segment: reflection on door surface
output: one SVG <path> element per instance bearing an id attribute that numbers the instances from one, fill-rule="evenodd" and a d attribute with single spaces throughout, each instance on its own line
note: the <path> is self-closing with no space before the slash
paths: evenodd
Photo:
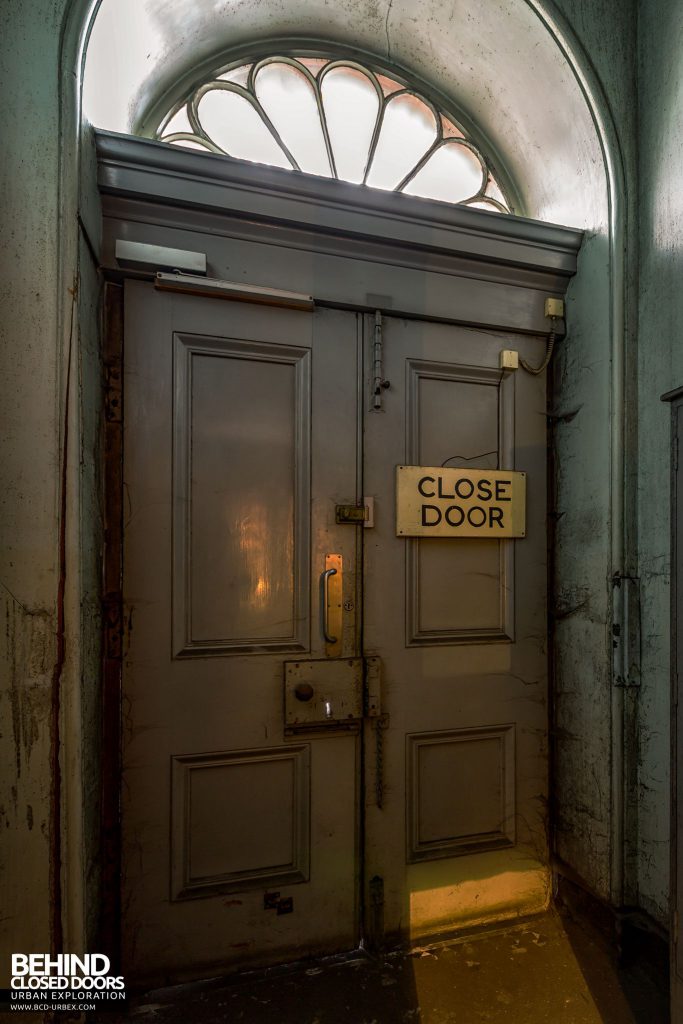
<path id="1" fill-rule="evenodd" d="M 360 941 L 419 935 L 541 908 L 548 897 L 544 805 L 546 792 L 545 535 L 544 387 L 540 380 L 503 374 L 496 368 L 504 337 L 463 328 L 387 317 L 384 324 L 384 373 L 389 383 L 376 410 L 371 394 L 377 354 L 374 319 L 331 309 L 308 313 L 156 292 L 148 284 L 128 282 L 125 296 L 124 599 L 132 624 L 124 665 L 123 844 L 123 966 L 131 978 L 149 982 L 351 949 Z M 398 464 L 520 469 L 529 474 L 528 523 L 525 541 L 400 539 L 394 531 L 394 473 Z M 374 499 L 373 525 L 362 521 L 365 494 Z"/>

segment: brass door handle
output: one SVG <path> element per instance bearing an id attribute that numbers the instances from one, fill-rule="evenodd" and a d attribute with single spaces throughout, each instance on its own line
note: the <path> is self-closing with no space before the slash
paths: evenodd
<path id="1" fill-rule="evenodd" d="M 321 573 L 321 620 L 323 636 L 326 643 L 333 644 L 337 644 L 337 637 L 330 635 L 329 628 L 329 578 L 337 573 L 337 568 L 328 568 Z"/>

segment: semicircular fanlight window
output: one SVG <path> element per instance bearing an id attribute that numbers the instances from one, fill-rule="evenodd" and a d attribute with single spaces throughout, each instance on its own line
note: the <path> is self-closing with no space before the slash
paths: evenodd
<path id="1" fill-rule="evenodd" d="M 165 116 L 155 138 L 171 144 L 415 196 L 495 212 L 510 213 L 510 205 L 480 150 L 455 122 L 412 88 L 354 61 L 319 58 L 274 56 L 218 73 L 197 86 Z"/>

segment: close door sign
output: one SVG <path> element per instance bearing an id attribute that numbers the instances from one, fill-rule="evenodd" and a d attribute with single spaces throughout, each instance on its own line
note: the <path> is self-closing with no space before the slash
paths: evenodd
<path id="1" fill-rule="evenodd" d="M 458 469 L 440 467 L 398 466 L 396 472 L 396 531 L 398 536 L 468 537 L 501 538 L 524 537 L 526 524 L 526 474 L 522 472 Z"/>

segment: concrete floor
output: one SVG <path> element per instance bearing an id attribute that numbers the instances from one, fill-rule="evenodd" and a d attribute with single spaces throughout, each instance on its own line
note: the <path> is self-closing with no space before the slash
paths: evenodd
<path id="1" fill-rule="evenodd" d="M 108 1014 L 91 1018 L 117 1024 L 308 1024 L 523 1024 L 668 1024 L 666 981 L 647 970 L 639 957 L 628 967 L 619 967 L 601 934 L 564 911 L 552 910 L 528 923 L 412 950 L 393 952 L 374 958 L 357 955 L 344 959 L 330 959 L 151 992 L 131 1006 L 125 1019 Z"/>

